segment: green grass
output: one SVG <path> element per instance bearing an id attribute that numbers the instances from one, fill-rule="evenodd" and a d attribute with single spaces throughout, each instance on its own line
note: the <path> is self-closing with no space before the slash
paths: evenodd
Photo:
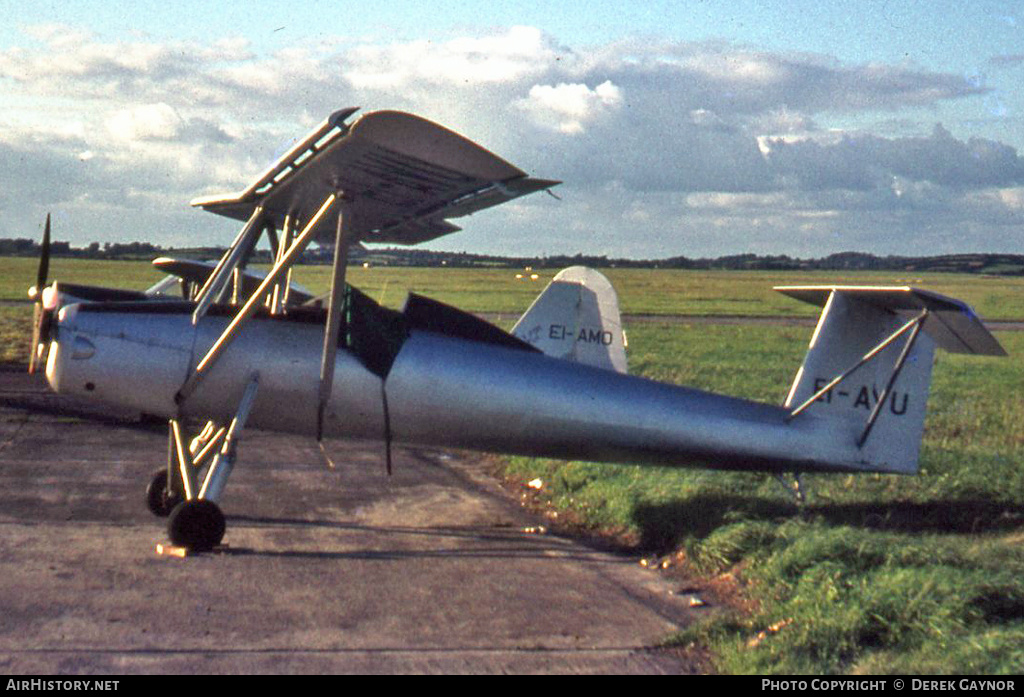
<path id="1" fill-rule="evenodd" d="M 49 281 L 62 280 L 72 283 L 138 290 L 143 290 L 158 282 L 163 276 L 147 262 L 89 260 L 54 258 L 50 262 Z M 27 288 L 35 284 L 39 260 L 23 257 L 0 257 L 0 300 L 27 300 Z"/>
<path id="2" fill-rule="evenodd" d="M 31 341 L 33 311 L 30 303 L 18 306 L 0 306 L 0 362 L 18 362 L 27 364 Z"/>
<path id="3" fill-rule="evenodd" d="M 772 290 L 774 285 L 825 284 L 829 283 L 913 285 L 954 296 L 968 302 L 986 319 L 1018 319 L 1024 316 L 1024 277 L 993 278 L 967 274 L 902 274 L 891 272 L 864 272 L 841 274 L 822 272 L 774 272 L 690 271 L 647 269 L 604 269 L 616 289 L 623 314 L 770 316 L 816 316 L 819 310 L 810 305 L 796 301 Z M 353 267 L 348 272 L 350 282 L 386 304 L 397 307 L 409 289 L 471 311 L 521 314 L 559 269 L 533 269 L 539 279 L 531 280 L 530 275 L 511 269 L 433 269 L 372 267 L 368 269 Z M 317 292 L 326 292 L 329 282 L 329 268 L 321 267 L 298 267 L 295 278 Z"/>
<path id="4" fill-rule="evenodd" d="M 1024 314 L 1024 277 L 991 277 L 967 274 L 903 274 L 891 272 L 830 273 L 826 272 L 694 271 L 647 269 L 605 269 L 617 291 L 623 314 L 670 314 L 760 316 L 816 316 L 817 308 L 771 291 L 774 285 L 845 283 L 915 285 L 963 299 L 987 319 L 1020 319 Z M 400 306 L 410 289 L 470 311 L 521 314 L 559 269 L 534 269 L 530 274 L 512 269 L 451 269 L 372 266 L 368 268 L 357 266 L 348 269 L 348 281 L 390 307 Z M 86 260 L 56 258 L 52 260 L 49 277 L 77 283 L 136 289 L 144 289 L 162 278 L 147 262 Z M 0 300 L 25 300 L 27 288 L 35 282 L 37 261 L 29 258 L 0 257 Z M 318 294 L 327 293 L 330 281 L 329 266 L 296 266 L 292 278 Z"/>

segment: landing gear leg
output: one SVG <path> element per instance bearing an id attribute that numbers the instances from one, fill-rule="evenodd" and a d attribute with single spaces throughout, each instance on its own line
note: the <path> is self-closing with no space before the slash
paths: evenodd
<path id="1" fill-rule="evenodd" d="M 205 444 L 193 443 L 193 447 L 186 450 L 179 425 L 176 420 L 171 420 L 172 450 L 179 475 L 176 479 L 181 482 L 184 492 L 184 500 L 177 504 L 169 514 L 168 533 L 173 544 L 196 551 L 208 551 L 221 543 L 226 529 L 226 521 L 217 503 L 226 485 L 236 458 L 237 444 L 255 399 L 258 386 L 258 374 L 254 373 L 245 389 L 236 414 L 229 427 L 216 430 L 208 424 L 201 439 Z M 222 438 L 223 442 L 218 453 L 209 467 L 201 488 L 197 487 L 196 471 L 201 462 Z M 193 459 L 193 450 L 200 450 Z M 168 472 L 172 469 L 169 462 Z"/>
<path id="2" fill-rule="evenodd" d="M 212 421 L 207 423 L 198 436 L 191 441 L 185 460 L 186 464 L 187 480 L 183 475 L 179 457 L 186 455 L 186 451 L 179 451 L 178 442 L 181 438 L 180 424 L 173 420 L 169 424 L 168 466 L 154 473 L 146 490 L 146 499 L 147 507 L 155 516 L 167 518 L 178 504 L 186 499 L 186 490 L 195 490 L 195 472 L 200 468 L 219 444 L 226 431 L 226 427 L 218 429 Z"/>

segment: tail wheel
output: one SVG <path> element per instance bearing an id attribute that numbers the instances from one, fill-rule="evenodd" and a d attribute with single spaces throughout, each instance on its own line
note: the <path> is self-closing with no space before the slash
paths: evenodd
<path id="1" fill-rule="evenodd" d="M 208 551 L 220 544 L 226 529 L 225 518 L 217 505 L 211 501 L 203 499 L 195 499 L 178 504 L 171 513 L 168 522 L 168 533 L 173 544 L 195 551 Z"/>

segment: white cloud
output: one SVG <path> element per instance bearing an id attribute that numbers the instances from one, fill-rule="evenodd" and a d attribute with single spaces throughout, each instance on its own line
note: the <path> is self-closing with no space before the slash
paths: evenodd
<path id="1" fill-rule="evenodd" d="M 567 134 L 575 134 L 582 133 L 588 124 L 603 115 L 617 110 L 622 104 L 622 91 L 608 79 L 592 89 L 584 84 L 535 85 L 530 88 L 528 98 L 519 101 L 516 105 L 528 113 L 538 123 Z"/>
<path id="2" fill-rule="evenodd" d="M 463 133 L 535 175 L 563 179 L 560 204 L 541 196 L 474 217 L 466 232 L 447 240 L 456 248 L 524 252 L 609 251 L 636 256 L 786 251 L 787 243 L 824 252 L 848 245 L 876 252 L 893 243 L 892 228 L 923 221 L 917 235 L 933 234 L 945 244 L 967 244 L 951 232 L 956 225 L 981 233 L 1021 221 L 1024 164 L 1013 146 L 915 122 L 930 108 L 985 94 L 987 88 L 962 77 L 903 65 L 845 64 L 827 56 L 776 53 L 713 43 L 625 40 L 594 47 L 565 47 L 538 28 L 517 27 L 437 42 L 423 40 L 373 44 L 329 37 L 261 55 L 242 37 L 201 42 L 106 41 L 68 26 L 31 27 L 39 46 L 0 49 L 0 86 L 7 100 L 0 118 L 0 153 L 18 164 L 0 172 L 0 229 L 32 228 L 56 198 L 100 227 L 81 226 L 84 244 L 120 229 L 106 221 L 147 219 L 147 230 L 201 229 L 220 221 L 186 208 L 193 195 L 239 189 L 307 129 L 341 106 L 412 110 Z M 836 130 L 836 113 L 853 122 L 879 123 L 878 114 L 902 120 L 905 136 Z M 1003 245 L 1024 248 L 1019 232 L 1001 237 Z M 155 201 L 178 212 L 161 224 Z M 516 228 L 513 237 L 495 230 Z"/>
<path id="3" fill-rule="evenodd" d="M 52 23 L 48 24 L 31 25 L 24 28 L 25 34 L 45 43 L 52 49 L 83 44 L 92 38 L 91 32 L 62 24 Z"/>
<path id="4" fill-rule="evenodd" d="M 177 137 L 184 121 L 171 106 L 161 102 L 156 104 L 145 104 L 114 112 L 106 120 L 107 130 L 117 139 L 132 141 L 152 139 L 169 140 Z"/>
<path id="5" fill-rule="evenodd" d="M 1024 187 L 1012 187 L 999 190 L 996 193 L 1000 203 L 1008 209 L 1018 212 L 1024 212 Z"/>

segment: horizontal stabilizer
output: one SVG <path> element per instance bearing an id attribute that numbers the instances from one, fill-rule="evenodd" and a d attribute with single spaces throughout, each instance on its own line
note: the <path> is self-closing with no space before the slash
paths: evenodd
<path id="1" fill-rule="evenodd" d="M 949 352 L 998 356 L 1007 356 L 1006 352 L 984 325 L 970 306 L 959 300 L 930 291 L 911 287 L 881 286 L 779 286 L 774 289 L 793 298 L 824 308 L 833 292 L 862 301 L 888 311 L 905 319 L 909 319 L 925 310 L 929 312 L 921 329 L 934 340 L 937 346 Z"/>

